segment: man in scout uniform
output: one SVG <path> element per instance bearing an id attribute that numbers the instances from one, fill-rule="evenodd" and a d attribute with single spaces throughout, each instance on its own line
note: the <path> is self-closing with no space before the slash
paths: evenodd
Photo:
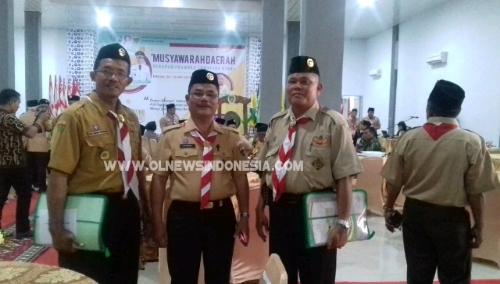
<path id="1" fill-rule="evenodd" d="M 0 221 L 2 220 L 2 211 L 11 187 L 16 191 L 17 198 L 16 213 L 16 239 L 21 239 L 33 236 L 30 227 L 29 215 L 31 199 L 31 187 L 28 175 L 26 157 L 26 153 L 22 143 L 22 137 L 34 138 L 37 133 L 41 132 L 44 122 L 49 119 L 48 113 L 41 113 L 31 124 L 27 125 L 16 118 L 15 114 L 19 108 L 20 100 L 20 94 L 16 91 L 12 89 L 5 89 L 0 92 L 0 197 Z M 0 230 L 3 227 L 0 222 Z"/>
<path id="2" fill-rule="evenodd" d="M 423 127 L 410 130 L 400 137 L 396 148 L 389 157 L 381 173 L 387 181 L 387 202 L 385 206 L 386 225 L 390 232 L 394 231 L 390 218 L 394 212 L 394 204 L 402 188 L 406 199 L 403 212 L 403 239 L 407 264 L 407 283 L 432 283 L 437 269 L 440 283 L 471 283 L 471 248 L 478 248 L 482 243 L 483 214 L 483 193 L 495 189 L 499 189 L 500 185 L 484 141 L 479 135 L 459 128 L 456 118 L 460 112 L 465 93 L 461 87 L 449 81 L 438 80 L 427 101 L 427 122 Z M 474 223 L 472 229 L 468 212 L 465 207 L 470 205 Z"/>
<path id="3" fill-rule="evenodd" d="M 175 125 L 168 128 L 158 144 L 158 150 L 152 159 L 167 169 L 154 171 L 152 182 L 151 204 L 153 213 L 155 242 L 161 247 L 167 247 L 167 260 L 172 284 L 197 284 L 202 253 L 205 273 L 205 283 L 210 284 L 229 283 L 235 237 L 242 238 L 244 242 L 248 241 L 249 232 L 248 223 L 249 186 L 246 171 L 239 168 L 211 169 L 212 163 L 247 161 L 247 157 L 241 155 L 238 146 L 239 136 L 237 131 L 227 127 L 222 127 L 213 121 L 213 117 L 219 106 L 219 86 L 216 74 L 206 70 L 196 70 L 192 74 L 186 99 L 191 117 L 182 125 Z M 163 204 L 166 193 L 172 201 L 168 211 L 166 229 L 162 221 Z M 236 226 L 235 212 L 230 197 L 236 194 L 241 215 Z M 188 163 L 197 163 L 194 170 L 187 167 Z M 165 188 L 170 177 L 170 184 L 165 194 Z M 167 163 L 171 164 L 175 168 L 168 168 Z M 207 165 L 202 169 L 203 164 Z"/>
<path id="4" fill-rule="evenodd" d="M 96 85 L 96 89 L 86 99 L 75 104 L 59 116 L 52 136 L 52 151 L 49 166 L 51 170 L 48 194 L 49 218 L 49 228 L 53 241 L 53 245 L 59 254 L 59 265 L 89 276 L 99 283 L 137 283 L 138 277 L 141 220 L 139 200 L 146 203 L 145 192 L 146 182 L 143 170 L 135 172 L 132 165 L 129 169 L 117 166 L 110 170 L 106 170 L 105 163 L 121 162 L 125 164 L 142 161 L 141 153 L 142 149 L 139 122 L 135 112 L 121 104 L 119 97 L 132 80 L 129 76 L 130 72 L 130 58 L 125 49 L 119 44 L 110 44 L 100 49 L 90 76 Z M 105 212 L 102 236 L 106 252 L 87 251 L 78 242 L 78 231 L 76 235 L 64 228 L 64 206 L 68 194 L 96 194 L 106 196 L 109 202 Z M 142 206 L 146 214 L 148 207 Z"/>
<path id="5" fill-rule="evenodd" d="M 322 91 L 318 66 L 315 59 L 307 56 L 298 56 L 291 59 L 288 75 L 286 93 L 290 108 L 277 114 L 271 119 L 264 144 L 259 153 L 257 161 L 269 163 L 271 169 L 261 173 L 264 186 L 263 194 L 256 209 L 258 234 L 265 242 L 266 236 L 262 230 L 269 228 L 270 252 L 279 255 L 287 271 L 289 283 L 297 283 L 297 276 L 299 272 L 301 283 L 335 283 L 336 249 L 343 247 L 346 243 L 350 226 L 350 214 L 352 198 L 352 184 L 351 177 L 363 172 L 353 145 L 350 130 L 345 119 L 338 112 L 319 106 L 317 99 Z M 329 232 L 327 246 L 306 249 L 306 233 L 303 212 L 302 197 L 307 193 L 320 190 L 337 191 L 338 224 Z M 279 165 L 291 162 L 299 163 L 303 161 L 303 171 L 287 171 Z M 270 226 L 264 212 L 265 199 L 269 200 Z"/>
<path id="6" fill-rule="evenodd" d="M 263 123 L 258 123 L 255 125 L 256 133 L 256 137 L 255 141 L 257 141 L 249 157 L 252 160 L 256 158 L 264 142 L 266 133 L 268 128 L 268 125 Z"/>
<path id="7" fill-rule="evenodd" d="M 377 130 L 381 128 L 381 124 L 379 118 L 375 116 L 374 115 L 374 111 L 376 110 L 372 107 L 371 106 L 368 110 L 368 115 L 361 120 L 371 121 L 371 126 Z"/>
<path id="8" fill-rule="evenodd" d="M 176 111 L 175 106 L 176 105 L 172 103 L 167 105 L 167 112 L 166 116 L 161 118 L 159 122 L 160 122 L 160 127 L 162 132 L 164 132 L 166 127 L 168 126 L 177 125 L 179 124 L 179 118 L 175 112 Z"/>
<path id="9" fill-rule="evenodd" d="M 353 136 L 358 129 L 360 121 L 358 117 L 358 110 L 355 108 L 354 107 L 351 111 L 347 120 L 349 127 Z"/>
<path id="10" fill-rule="evenodd" d="M 42 123 L 42 131 L 38 133 L 32 138 L 26 138 L 26 144 L 28 168 L 29 179 L 36 189 L 38 187 L 40 192 L 45 192 L 47 189 L 46 177 L 47 179 L 47 166 L 49 162 L 49 152 L 50 148 L 49 139 L 49 135 L 52 130 L 52 119 L 48 119 Z M 19 119 L 26 125 L 32 125 L 40 113 L 48 113 L 50 102 L 46 99 L 40 99 L 37 105 L 38 105 L 35 112 L 29 111 L 21 115 Z"/>

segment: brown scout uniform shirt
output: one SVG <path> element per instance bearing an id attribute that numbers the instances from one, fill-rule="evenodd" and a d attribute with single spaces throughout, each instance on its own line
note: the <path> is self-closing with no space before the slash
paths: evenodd
<path id="1" fill-rule="evenodd" d="M 48 167 L 68 174 L 68 193 L 79 194 L 99 192 L 104 193 L 117 193 L 124 192 L 122 176 L 118 163 L 112 172 L 106 170 L 104 161 L 112 162 L 118 161 L 117 128 L 116 122 L 107 115 L 109 109 L 96 93 L 91 93 L 89 96 L 92 101 L 86 99 L 75 103 L 59 116 L 53 131 L 51 157 Z M 122 115 L 129 130 L 133 161 L 141 160 L 142 149 L 139 122 L 133 110 L 123 106 L 118 100 L 117 114 Z"/>
<path id="2" fill-rule="evenodd" d="M 193 130 L 198 129 L 190 118 L 185 123 L 168 127 L 161 138 L 153 158 L 162 168 L 166 168 L 166 162 L 185 161 L 189 162 L 202 161 L 203 147 L 197 143 L 190 133 Z M 194 169 L 185 168 L 181 166 L 182 170 L 178 171 L 166 171 L 158 169 L 154 174 L 170 178 L 170 184 L 168 190 L 170 193 L 170 199 L 194 202 L 199 202 L 201 198 L 201 172 Z M 212 129 L 218 133 L 213 144 L 211 144 L 214 155 L 214 161 L 244 161 L 248 159 L 241 154 L 237 144 L 240 138 L 238 131 L 228 127 L 221 127 L 215 122 Z M 236 193 L 235 187 L 232 176 L 246 175 L 246 171 L 235 170 L 231 171 L 224 170 L 222 171 L 212 171 L 212 176 L 210 193 L 211 201 L 219 200 L 231 197 Z"/>
<path id="3" fill-rule="evenodd" d="M 371 119 L 367 116 L 362 119 L 363 120 L 372 122 L 371 123 L 373 128 L 375 128 L 375 130 L 379 130 L 381 127 L 381 123 L 378 117 L 374 116 Z"/>
<path id="4" fill-rule="evenodd" d="M 286 193 L 302 194 L 327 188 L 336 187 L 335 181 L 347 177 L 357 175 L 363 171 L 352 142 L 350 130 L 345 119 L 335 111 L 322 108 L 317 103 L 304 114 L 311 119 L 307 124 L 298 125 L 291 161 L 295 163 L 303 160 L 303 171 L 288 171 L 285 176 L 286 180 Z M 259 152 L 258 161 L 267 161 L 272 169 L 278 159 L 278 153 L 288 132 L 290 117 L 294 116 L 290 108 L 288 111 L 283 111 L 277 114 L 271 119 L 264 143 Z M 264 179 L 268 186 L 272 188 L 272 170 L 264 172 Z"/>
<path id="5" fill-rule="evenodd" d="M 417 128 L 408 131 L 400 137 L 397 145 L 389 157 L 381 173 L 387 182 L 399 188 L 403 187 L 403 194 L 407 197 L 438 205 L 445 206 L 463 207 L 467 206 L 467 194 L 479 194 L 491 190 L 500 188 L 500 184 L 485 144 L 482 138 L 477 134 L 457 128 L 448 132 L 435 141 L 430 136 L 423 128 Z M 445 123 L 459 125 L 454 118 L 432 117 L 427 121 L 434 124 Z"/>
<path id="6" fill-rule="evenodd" d="M 161 118 L 159 122 L 161 131 L 163 132 L 166 130 L 163 128 L 170 126 L 179 124 L 179 118 L 176 113 L 172 115 L 168 114 L 165 117 Z"/>

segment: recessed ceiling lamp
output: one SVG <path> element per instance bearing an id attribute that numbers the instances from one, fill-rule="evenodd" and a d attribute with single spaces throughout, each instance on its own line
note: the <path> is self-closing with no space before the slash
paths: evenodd
<path id="1" fill-rule="evenodd" d="M 374 0 L 358 0 L 358 4 L 363 8 L 368 7 L 373 7 L 374 5 Z"/>
<path id="2" fill-rule="evenodd" d="M 234 31 L 236 28 L 236 20 L 232 17 L 226 17 L 225 20 L 225 24 L 226 30 Z"/>
<path id="3" fill-rule="evenodd" d="M 179 0 L 164 0 L 163 2 L 163 6 L 165 7 L 172 8 L 176 8 L 181 7 L 181 1 Z"/>
<path id="4" fill-rule="evenodd" d="M 100 10 L 96 10 L 96 14 L 97 24 L 101 27 L 105 27 L 110 28 L 111 16 L 108 12 Z"/>

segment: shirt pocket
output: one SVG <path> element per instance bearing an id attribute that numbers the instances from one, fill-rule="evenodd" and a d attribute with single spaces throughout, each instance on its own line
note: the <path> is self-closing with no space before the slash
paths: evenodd
<path id="1" fill-rule="evenodd" d="M 105 163 L 96 163 L 96 161 L 110 161 L 117 160 L 117 150 L 114 139 L 109 135 L 96 135 L 94 136 L 87 136 L 85 139 L 85 147 L 83 147 L 80 159 L 81 163 L 89 167 L 96 168 L 103 168 Z"/>
<path id="2" fill-rule="evenodd" d="M 275 145 L 274 147 L 270 148 L 269 148 L 265 154 L 265 163 L 267 163 L 267 165 L 260 165 L 260 167 L 265 169 L 269 168 L 270 169 L 274 169 L 275 166 L 277 161 L 278 161 L 278 155 L 280 147 L 279 145 Z"/>
<path id="3" fill-rule="evenodd" d="M 309 173 L 319 176 L 327 175 L 331 175 L 331 171 L 332 167 L 331 162 L 331 149 L 327 146 L 314 146 L 314 145 L 308 149 L 305 153 L 304 164 L 304 170 Z"/>
<path id="4" fill-rule="evenodd" d="M 222 174 L 226 174 L 232 172 L 236 166 L 235 163 L 238 160 L 233 158 L 232 152 L 226 151 L 214 151 L 214 159 L 213 157 L 214 163 L 214 169 L 217 171 L 221 171 Z"/>
<path id="5" fill-rule="evenodd" d="M 199 159 L 198 150 L 196 149 L 181 149 L 176 151 L 175 149 L 172 164 L 172 170 L 182 173 L 194 173 L 199 171 L 203 165 L 202 160 Z"/>

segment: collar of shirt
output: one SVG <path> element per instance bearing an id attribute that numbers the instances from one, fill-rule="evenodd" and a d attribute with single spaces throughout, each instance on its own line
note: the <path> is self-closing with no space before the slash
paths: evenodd
<path id="1" fill-rule="evenodd" d="M 459 126 L 459 125 L 456 119 L 452 118 L 444 117 L 430 117 L 427 121 L 427 123 L 431 123 L 437 125 L 439 125 L 443 123 L 450 124 L 454 125 Z"/>
<path id="2" fill-rule="evenodd" d="M 315 122 L 316 116 L 320 108 L 320 107 L 317 101 L 311 108 L 306 111 L 302 117 L 306 116 L 307 117 L 308 117 Z M 291 117 L 295 117 L 291 108 L 291 106 L 288 110 L 287 115 L 286 113 L 285 118 Z"/>
<path id="3" fill-rule="evenodd" d="M 89 96 L 91 100 L 91 103 L 95 105 L 99 110 L 103 116 L 107 116 L 108 112 L 110 109 L 100 97 L 96 92 L 92 92 Z M 125 115 L 125 112 L 121 103 L 119 99 L 117 101 L 117 109 L 116 113 L 118 114 Z"/>
<path id="4" fill-rule="evenodd" d="M 185 123 L 185 125 L 183 129 L 185 134 L 186 133 L 190 132 L 193 130 L 198 130 L 197 126 L 195 124 L 192 120 L 193 119 L 188 119 Z M 212 122 L 212 127 L 210 131 L 211 132 L 214 130 L 218 132 L 219 133 L 223 133 L 223 129 L 216 123 Z"/>

